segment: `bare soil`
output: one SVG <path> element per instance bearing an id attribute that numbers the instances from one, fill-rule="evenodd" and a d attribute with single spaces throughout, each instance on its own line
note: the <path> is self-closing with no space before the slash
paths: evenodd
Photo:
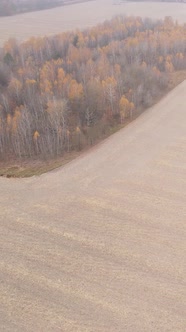
<path id="1" fill-rule="evenodd" d="M 124 332 L 186 332 L 186 240 L 186 81 L 184 81 L 158 103 L 126 127 L 89 152 L 60 169 L 40 176 L 24 179 L 12 179 L 0 178 L 0 331 L 17 332 L 49 331 L 54 332 Z"/>
<path id="2" fill-rule="evenodd" d="M 76 4 L 69 6 L 64 6 L 47 10 L 22 14 L 10 17 L 6 17 L 0 18 L 0 29 L 1 33 L 0 38 L 0 44 L 3 44 L 8 38 L 15 38 L 18 40 L 22 40 L 27 39 L 32 36 L 37 36 L 50 35 L 77 28 L 81 29 L 93 26 L 98 23 L 111 18 L 116 15 L 120 14 L 131 15 L 136 15 L 144 17 L 158 18 L 163 18 L 166 16 L 171 16 L 179 22 L 184 23 L 186 22 L 186 3 L 139 2 L 124 2 L 120 5 L 114 5 L 112 0 L 97 0 Z"/>

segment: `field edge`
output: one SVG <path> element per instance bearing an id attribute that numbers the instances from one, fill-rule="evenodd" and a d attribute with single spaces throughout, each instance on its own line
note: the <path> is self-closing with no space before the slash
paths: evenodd
<path id="1" fill-rule="evenodd" d="M 132 122 L 138 117 L 146 111 L 156 104 L 168 94 L 172 90 L 186 79 L 186 71 L 180 71 L 174 72 L 169 74 L 169 82 L 168 87 L 160 97 L 153 102 L 152 106 L 142 110 L 135 115 L 132 120 L 128 120 L 122 125 L 118 124 L 113 127 L 108 128 L 106 135 L 100 139 L 94 144 L 91 146 L 84 148 L 80 151 L 73 151 L 66 153 L 62 156 L 52 159 L 45 159 L 47 160 L 37 159 L 31 160 L 31 159 L 4 161 L 0 161 L 0 177 L 13 178 L 23 178 L 35 176 L 39 176 L 43 174 L 54 170 L 60 168 L 82 155 L 96 146 L 97 146 L 115 133 L 122 129 Z"/>

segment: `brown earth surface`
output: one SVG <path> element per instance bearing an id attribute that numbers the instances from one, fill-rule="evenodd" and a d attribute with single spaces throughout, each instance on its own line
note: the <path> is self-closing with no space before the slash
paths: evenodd
<path id="1" fill-rule="evenodd" d="M 40 11 L 22 14 L 10 17 L 4 17 L 0 18 L 0 29 L 1 33 L 0 38 L 0 44 L 2 44 L 9 38 L 15 38 L 19 40 L 27 39 L 32 36 L 37 36 L 50 35 L 77 28 L 81 29 L 92 26 L 105 20 L 110 19 L 114 16 L 119 14 L 132 15 L 136 15 L 144 17 L 158 18 L 163 18 L 166 16 L 170 16 L 182 23 L 186 22 L 186 3 L 178 3 L 142 2 L 138 3 L 132 2 L 125 2 L 120 5 L 113 5 L 114 1 L 110 0 L 96 0 L 83 3 Z"/>
<path id="2" fill-rule="evenodd" d="M 157 104 L 126 127 L 93 149 L 62 168 L 38 177 L 23 179 L 12 179 L 0 178 L 0 332 L 115 332 L 186 332 L 186 162 L 186 80 Z"/>

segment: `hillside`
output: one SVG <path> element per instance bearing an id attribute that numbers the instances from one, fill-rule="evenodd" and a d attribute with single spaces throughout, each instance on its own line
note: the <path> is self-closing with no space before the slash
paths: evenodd
<path id="1" fill-rule="evenodd" d="M 185 221 L 186 211 L 186 115 L 185 108 L 186 83 L 185 81 L 160 102 L 128 126 L 88 153 L 59 170 L 39 177 L 19 180 L 0 178 L 0 241 L 1 251 L 0 274 L 0 291 L 1 297 L 0 306 L 1 330 L 11 332 L 20 331 L 29 332 L 33 331 L 94 332 L 137 332 L 178 331 L 182 332 L 186 330 L 185 283 L 186 272 L 185 249 L 186 227 Z"/>
<path id="2" fill-rule="evenodd" d="M 120 5 L 113 5 L 113 0 L 96 0 L 88 2 L 55 8 L 0 18 L 0 208 L 0 332 L 186 332 L 186 259 L 186 98 L 186 23 L 185 3 L 145 2 L 124 2 Z M 29 4 L 38 4 L 41 0 L 19 0 Z M 5 178 L 15 176 L 31 176 L 27 178 Z M 10 4 L 11 0 L 3 3 Z"/>

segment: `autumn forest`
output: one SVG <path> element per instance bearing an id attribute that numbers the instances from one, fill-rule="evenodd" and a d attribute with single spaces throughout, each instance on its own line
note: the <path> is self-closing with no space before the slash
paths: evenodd
<path id="1" fill-rule="evenodd" d="M 152 105 L 167 87 L 169 73 L 175 71 L 186 69 L 186 25 L 179 25 L 175 23 L 168 16 L 164 21 L 120 16 L 93 28 L 82 31 L 75 31 L 42 38 L 32 38 L 27 41 L 20 43 L 12 39 L 6 42 L 0 53 L 0 160 L 11 157 L 18 158 L 31 158 L 35 157 L 50 158 L 62 155 L 73 150 L 79 150 L 92 145 L 105 136 L 109 129 L 119 124 L 123 125 L 132 119 L 139 112 Z"/>

